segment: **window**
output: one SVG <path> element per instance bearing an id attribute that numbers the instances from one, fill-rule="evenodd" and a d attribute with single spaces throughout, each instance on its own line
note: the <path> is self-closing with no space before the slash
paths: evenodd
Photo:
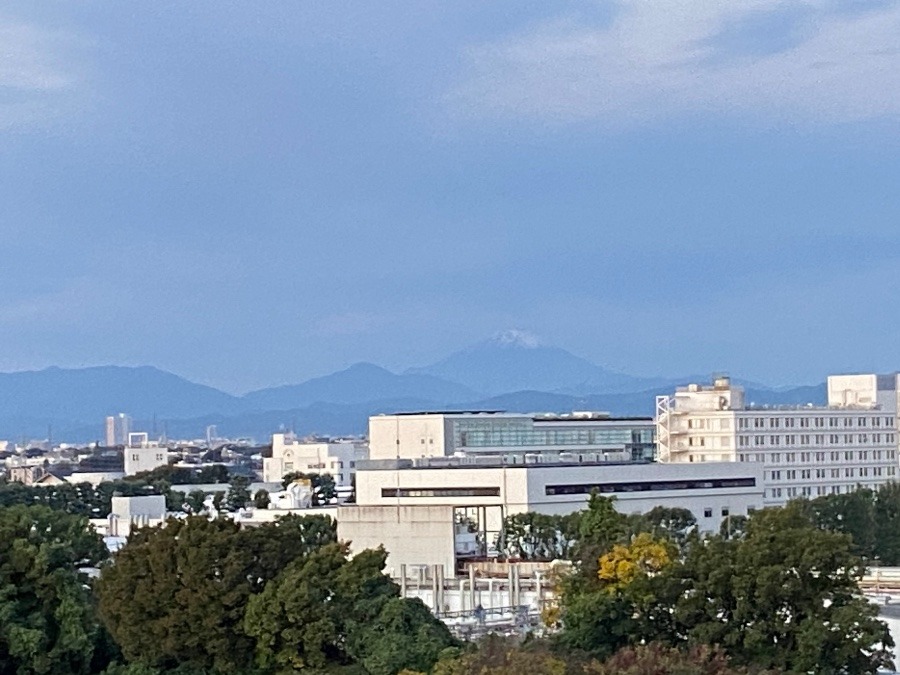
<path id="1" fill-rule="evenodd" d="M 381 493 L 383 498 L 410 497 L 500 497 L 500 487 L 443 487 L 441 488 L 382 488 Z"/>
<path id="2" fill-rule="evenodd" d="M 729 508 L 727 507 L 722 507 L 721 512 L 721 516 L 724 517 L 728 517 L 729 515 Z"/>
<path id="3" fill-rule="evenodd" d="M 615 483 L 598 483 L 580 484 L 546 485 L 545 490 L 545 495 L 558 495 L 589 494 L 594 491 L 604 494 L 627 492 L 686 490 L 730 489 L 756 486 L 756 478 L 746 478 L 678 480 L 660 481 L 642 481 Z"/>
<path id="4" fill-rule="evenodd" d="M 704 517 L 707 518 L 711 518 L 712 516 L 712 508 L 705 508 L 704 511 Z"/>

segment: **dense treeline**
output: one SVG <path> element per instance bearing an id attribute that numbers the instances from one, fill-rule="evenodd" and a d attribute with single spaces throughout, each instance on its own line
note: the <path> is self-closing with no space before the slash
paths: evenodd
<path id="1" fill-rule="evenodd" d="M 242 476 L 230 476 L 225 465 L 213 465 L 199 470 L 168 466 L 145 472 L 119 480 L 104 482 L 94 486 L 89 483 L 64 483 L 56 485 L 27 486 L 20 483 L 0 481 L 0 506 L 27 505 L 40 504 L 75 515 L 82 515 L 91 518 L 105 518 L 110 514 L 112 496 L 165 495 L 168 510 L 198 513 L 203 510 L 204 494 L 198 491 L 186 494 L 171 489 L 174 484 L 223 484 L 219 501 L 223 508 L 234 511 L 252 500 L 248 490 L 249 480 Z"/>
<path id="2" fill-rule="evenodd" d="M 85 518 L 41 505 L 0 508 L 0 673 L 103 673 L 108 675 L 330 673 L 363 674 L 504 675 L 519 674 L 748 675 L 752 673 L 874 673 L 890 664 L 891 638 L 874 608 L 858 592 L 865 548 L 844 530 L 860 526 L 859 514 L 875 509 L 880 493 L 794 503 L 728 522 L 719 535 L 700 536 L 688 511 L 659 508 L 643 516 L 619 514 L 611 500 L 594 495 L 583 512 L 562 518 L 525 514 L 509 518 L 502 546 L 509 557 L 536 559 L 569 558 L 573 566 L 556 580 L 558 604 L 544 609 L 550 636 L 518 643 L 493 639 L 477 647 L 459 644 L 419 600 L 400 599 L 398 586 L 383 573 L 385 551 L 367 551 L 350 558 L 346 545 L 337 541 L 334 522 L 324 516 L 289 517 L 255 528 L 242 528 L 230 520 L 193 516 L 135 532 L 112 562 Z M 100 569 L 99 577 L 91 581 L 84 568 Z"/>
<path id="3" fill-rule="evenodd" d="M 446 629 L 420 601 L 399 598 L 399 589 L 383 572 L 385 551 L 365 551 L 350 559 L 346 546 L 337 542 L 334 521 L 323 516 L 289 516 L 259 527 L 243 529 L 230 520 L 194 516 L 135 532 L 110 565 L 102 542 L 84 518 L 41 506 L 0 507 L 0 673 L 70 673 L 218 675 L 232 673 L 335 672 L 387 675 L 410 669 L 428 671 L 444 649 L 458 645 Z M 82 570 L 100 567 L 99 578 L 93 581 Z"/>
<path id="4" fill-rule="evenodd" d="M 843 533 L 852 536 L 852 551 L 871 563 L 889 566 L 900 566 L 900 483 L 891 482 L 875 490 L 861 489 L 845 494 L 824 496 L 808 501 L 797 501 L 797 505 L 803 508 L 814 523 L 824 530 Z"/>

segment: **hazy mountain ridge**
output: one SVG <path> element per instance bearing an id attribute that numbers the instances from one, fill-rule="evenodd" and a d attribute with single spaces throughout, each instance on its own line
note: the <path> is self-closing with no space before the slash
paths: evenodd
<path id="1" fill-rule="evenodd" d="M 295 407 L 302 402 L 322 402 L 342 404 L 356 404 L 371 401 L 410 397 L 430 401 L 442 401 L 472 399 L 478 396 L 476 392 L 460 384 L 429 375 L 408 373 L 396 374 L 382 367 L 369 363 L 357 363 L 344 370 L 325 376 L 311 379 L 299 384 L 268 388 L 251 392 L 241 397 L 246 409 L 255 410 L 275 410 Z"/>
<path id="2" fill-rule="evenodd" d="M 155 418 L 157 434 L 165 429 L 171 438 L 202 437 L 206 426 L 215 423 L 221 435 L 263 438 L 280 429 L 294 429 L 297 433 L 346 434 L 364 433 L 368 415 L 401 410 L 428 409 L 495 409 L 513 412 L 561 412 L 580 409 L 603 410 L 618 415 L 652 416 L 656 394 L 670 393 L 677 384 L 706 381 L 709 377 L 645 378 L 612 372 L 559 348 L 545 346 L 523 334 L 507 333 L 457 352 L 431 365 L 396 373 L 370 363 L 359 363 L 340 371 L 297 384 L 267 388 L 235 396 L 152 367 L 105 366 L 80 369 L 51 368 L 40 371 L 0 373 L 0 439 L 44 438 L 52 424 L 54 438 L 82 442 L 102 438 L 104 416 L 125 411 L 135 419 L 135 428 L 151 431 Z M 824 403 L 824 384 L 776 390 L 748 382 L 746 401 L 761 405 Z"/>
<path id="3" fill-rule="evenodd" d="M 639 391 L 664 384 L 667 380 L 660 378 L 643 378 L 609 370 L 558 347 L 544 346 L 534 339 L 514 331 L 508 331 L 493 338 L 462 349 L 431 365 L 408 369 L 406 373 L 425 374 L 460 383 L 474 390 L 490 395 L 529 390 L 577 394 L 585 394 L 601 391 L 610 393 Z"/>

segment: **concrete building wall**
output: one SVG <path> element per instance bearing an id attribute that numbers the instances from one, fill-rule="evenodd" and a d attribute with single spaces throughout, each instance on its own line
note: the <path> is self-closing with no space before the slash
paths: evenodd
<path id="1" fill-rule="evenodd" d="M 424 414 L 420 415 L 385 415 L 369 417 L 369 446 L 371 459 L 413 458 L 443 456 L 452 443 L 452 424 L 448 416 L 439 414 Z"/>
<path id="2" fill-rule="evenodd" d="M 161 495 L 149 495 L 145 496 L 125 497 L 113 497 L 111 501 L 111 511 L 107 520 L 108 524 L 107 532 L 109 536 L 120 537 L 127 537 L 135 528 L 159 525 L 165 521 L 166 515 L 166 508 L 165 497 Z"/>
<path id="3" fill-rule="evenodd" d="M 386 573 L 392 576 L 398 576 L 401 564 L 414 565 L 442 565 L 446 576 L 453 576 L 455 572 L 455 547 L 453 507 L 447 506 L 378 506 L 347 505 L 337 508 L 338 540 L 350 542 L 353 553 L 383 545 L 388 554 Z"/>
<path id="4" fill-rule="evenodd" d="M 533 511 L 550 514 L 565 514 L 584 509 L 593 490 L 616 498 L 616 508 L 623 513 L 644 513 L 657 506 L 685 508 L 693 512 L 702 530 L 715 531 L 727 515 L 743 515 L 764 505 L 764 473 L 762 465 L 729 463 L 689 464 L 614 464 L 610 463 L 465 468 L 461 467 L 369 470 L 361 471 L 357 478 L 357 503 L 361 506 L 478 506 L 501 507 L 504 515 Z"/>
<path id="5" fill-rule="evenodd" d="M 154 444 L 150 444 L 139 447 L 126 447 L 124 451 L 124 469 L 126 475 L 131 476 L 141 472 L 150 471 L 160 466 L 164 466 L 168 463 L 167 456 L 168 451 L 166 447 Z"/>

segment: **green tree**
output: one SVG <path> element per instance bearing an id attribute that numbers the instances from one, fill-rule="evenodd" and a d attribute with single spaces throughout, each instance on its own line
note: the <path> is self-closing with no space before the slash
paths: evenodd
<path id="1" fill-rule="evenodd" d="M 790 504 L 786 508 L 761 511 L 750 518 L 744 538 L 728 540 L 713 536 L 702 546 L 691 547 L 679 571 L 683 588 L 673 608 L 679 632 L 695 645 L 720 644 L 737 664 L 760 666 L 787 673 L 875 673 L 879 668 L 889 666 L 892 641 L 885 625 L 876 618 L 878 610 L 859 595 L 858 581 L 863 569 L 861 560 L 853 554 L 851 537 L 818 529 L 809 520 L 801 506 Z"/>
<path id="2" fill-rule="evenodd" d="M 193 490 L 188 495 L 185 501 L 191 514 L 198 514 L 202 513 L 205 507 L 206 494 L 201 490 Z"/>
<path id="3" fill-rule="evenodd" d="M 244 613 L 249 600 L 296 558 L 308 555 L 335 538 L 335 527 L 331 518 L 290 516 L 255 528 L 242 529 L 230 519 L 210 519 L 192 516 L 182 520 L 170 520 L 164 527 L 143 529 L 133 534 L 116 556 L 115 564 L 104 568 L 96 587 L 101 617 L 129 662 L 168 672 L 178 668 L 200 672 L 241 673 L 251 671 L 254 641 L 243 630 Z"/>
<path id="4" fill-rule="evenodd" d="M 849 493 L 823 496 L 809 502 L 809 510 L 818 526 L 828 531 L 844 533 L 852 538 L 852 552 L 867 559 L 873 558 L 876 553 L 876 535 L 878 531 L 876 516 L 875 495 L 870 489 L 859 489 Z"/>
<path id="5" fill-rule="evenodd" d="M 227 467 L 221 464 L 213 464 L 215 465 L 202 467 L 197 474 L 195 482 L 200 484 L 219 483 L 227 483 L 229 480 L 229 475 Z"/>
<path id="6" fill-rule="evenodd" d="M 248 603 L 245 621 L 245 630 L 256 639 L 257 663 L 262 669 L 289 672 L 306 669 L 316 673 L 339 665 L 359 663 L 372 675 L 395 673 L 406 668 L 429 669 L 443 649 L 456 644 L 448 632 L 419 601 L 399 599 L 397 586 L 382 572 L 386 555 L 383 550 L 364 551 L 349 559 L 347 545 L 334 543 L 319 549 L 307 557 L 290 563 L 278 577 Z"/>
<path id="7" fill-rule="evenodd" d="M 875 536 L 874 555 L 883 565 L 892 566 L 900 565 L 900 483 L 892 482 L 880 487 L 874 497 L 874 515 L 876 532 Z"/>
<path id="8" fill-rule="evenodd" d="M 444 650 L 457 644 L 446 626 L 434 617 L 430 610 L 418 599 L 412 599 L 395 597 L 388 600 L 371 622 L 357 626 L 356 630 L 351 634 L 348 647 L 352 656 L 371 675 L 392 675 L 405 669 L 426 672 L 430 669 Z"/>
<path id="9" fill-rule="evenodd" d="M 305 557 L 329 544 L 337 543 L 336 522 L 328 516 L 320 515 L 302 516 L 292 514 L 280 517 L 273 523 L 266 523 L 257 527 L 242 529 L 239 535 L 240 545 L 252 555 L 255 573 L 251 581 L 255 593 L 261 591 L 266 582 L 275 578 L 291 562 Z"/>
<path id="10" fill-rule="evenodd" d="M 230 482 L 230 486 L 227 494 L 225 502 L 227 510 L 234 512 L 244 507 L 251 499 L 249 488 L 250 482 L 248 478 L 244 476 L 233 476 Z"/>
<path id="11" fill-rule="evenodd" d="M 689 535 L 696 530 L 697 520 L 690 510 L 682 508 L 657 506 L 642 516 L 650 533 L 657 537 L 667 537 L 681 546 L 685 543 Z"/>
<path id="12" fill-rule="evenodd" d="M 117 554 L 115 564 L 104 569 L 96 586 L 101 617 L 128 660 L 164 670 L 184 666 L 203 671 L 238 673 L 246 671 L 250 664 L 248 656 L 253 645 L 240 628 L 245 604 L 251 592 L 252 558 L 250 552 L 237 545 L 238 526 L 230 520 L 190 517 L 183 521 L 170 520 L 166 527 L 138 531 Z"/>
<path id="13" fill-rule="evenodd" d="M 577 570 L 580 577 L 591 584 L 596 585 L 599 558 L 616 544 L 625 542 L 630 528 L 629 519 L 615 510 L 613 498 L 604 497 L 594 493 L 590 498 L 587 506 L 578 520 L 577 539 L 572 549 L 573 557 L 578 562 Z"/>
<path id="14" fill-rule="evenodd" d="M 500 538 L 500 551 L 504 556 L 526 560 L 537 560 L 548 561 L 567 558 L 570 554 L 572 546 L 576 538 L 580 516 L 578 512 L 563 516 L 528 512 L 509 515 L 504 519 L 503 528 Z"/>
<path id="15" fill-rule="evenodd" d="M 267 509 L 270 504 L 270 498 L 269 493 L 266 489 L 261 489 L 256 492 L 253 498 L 255 508 L 260 509 Z"/>
<path id="16" fill-rule="evenodd" d="M 84 518 L 70 515 L 41 506 L 0 508 L 0 672 L 28 674 L 57 673 L 91 673 L 104 666 L 104 638 L 87 586 L 87 579 L 78 568 L 95 566 L 106 557 L 106 548 Z"/>

